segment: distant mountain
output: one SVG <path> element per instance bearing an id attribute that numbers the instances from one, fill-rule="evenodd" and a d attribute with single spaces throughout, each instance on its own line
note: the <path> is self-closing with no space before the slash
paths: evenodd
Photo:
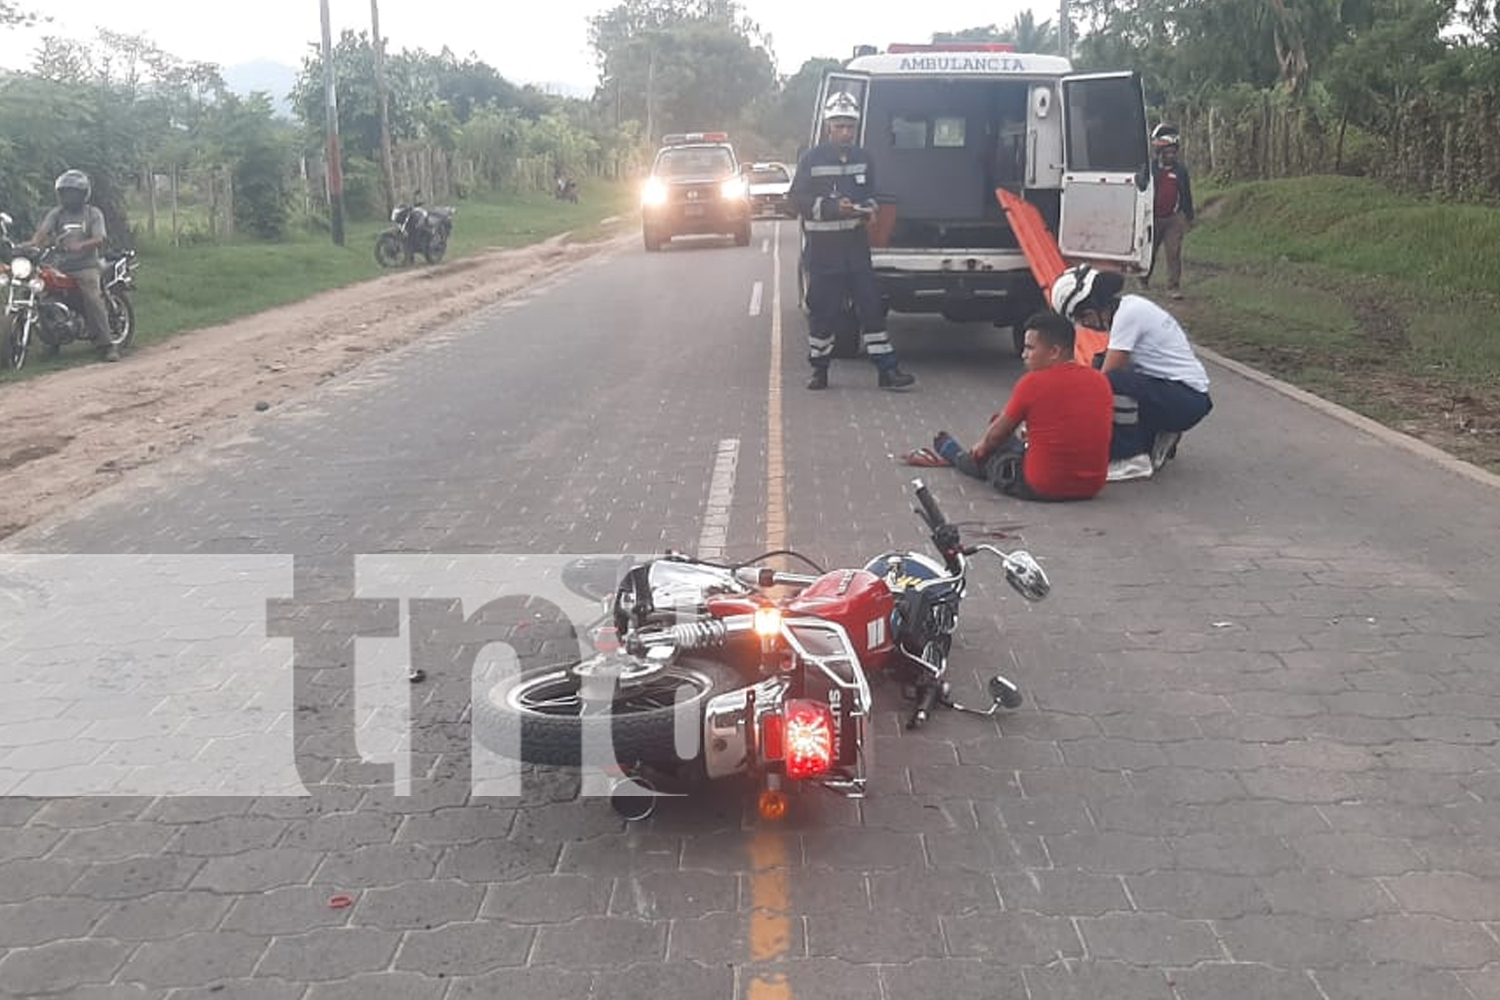
<path id="1" fill-rule="evenodd" d="M 269 94 L 278 114 L 289 117 L 293 114 L 289 96 L 296 82 L 298 69 L 270 60 L 256 60 L 250 62 L 224 67 L 221 72 L 225 83 L 232 92 L 243 95 L 258 91 Z"/>

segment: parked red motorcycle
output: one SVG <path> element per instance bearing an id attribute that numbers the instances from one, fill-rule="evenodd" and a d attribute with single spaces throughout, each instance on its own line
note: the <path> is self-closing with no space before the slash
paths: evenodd
<path id="1" fill-rule="evenodd" d="M 24 365 L 32 339 L 40 339 L 54 355 L 65 343 L 92 339 L 88 330 L 77 279 L 51 265 L 56 250 L 11 242 L 9 228 L 14 220 L 6 213 L 0 213 L 0 281 L 7 287 L 5 361 L 16 371 Z M 134 272 L 138 266 L 135 252 L 129 250 L 104 254 L 102 272 L 110 342 L 121 351 L 132 344 L 135 332 L 135 316 L 128 294 L 135 289 Z"/>
<path id="2" fill-rule="evenodd" d="M 945 674 L 972 557 L 983 551 L 1001 559 L 1007 581 L 1028 600 L 1041 600 L 1051 589 L 1044 571 L 1028 553 L 964 543 L 920 479 L 913 481 L 914 494 L 941 560 L 915 552 L 885 552 L 859 568 L 799 574 L 758 566 L 726 566 L 672 554 L 629 569 L 613 595 L 611 617 L 620 648 L 574 663 L 518 673 L 501 681 L 474 705 L 475 733 L 494 752 L 541 765 L 618 767 L 622 773 L 611 802 L 628 819 L 644 819 L 654 808 L 657 788 L 689 787 L 705 779 L 744 777 L 758 782 L 761 817 L 778 820 L 788 809 L 787 790 L 812 784 L 855 799 L 865 795 L 870 746 L 871 674 L 890 673 L 914 700 L 906 726 L 920 727 L 937 705 L 986 716 L 1021 703 L 1017 685 L 998 675 L 989 682 L 990 708 L 973 710 L 955 702 Z M 776 597 L 772 589 L 796 588 L 791 596 Z"/>

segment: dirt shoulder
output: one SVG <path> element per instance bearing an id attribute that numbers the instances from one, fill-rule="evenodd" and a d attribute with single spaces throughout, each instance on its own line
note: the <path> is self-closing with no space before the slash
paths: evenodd
<path id="1" fill-rule="evenodd" d="M 571 244 L 562 235 L 531 247 L 489 252 L 434 267 L 421 267 L 329 292 L 225 324 L 178 335 L 162 343 L 131 351 L 119 364 L 87 364 L 6 386 L 0 394 L 0 494 L 6 501 L 0 520 L 0 537 L 8 536 L 224 428 L 352 368 L 371 356 L 408 343 L 424 333 L 530 287 L 534 283 L 616 245 L 624 236 Z"/>

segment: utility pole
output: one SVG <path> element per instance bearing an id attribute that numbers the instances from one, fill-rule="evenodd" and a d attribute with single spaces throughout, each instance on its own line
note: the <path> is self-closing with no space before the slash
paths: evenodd
<path id="1" fill-rule="evenodd" d="M 1071 28 L 1069 12 L 1069 0 L 1060 0 L 1059 30 L 1058 28 L 1060 54 L 1065 58 L 1069 58 L 1071 50 Z"/>
<path id="2" fill-rule="evenodd" d="M 396 196 L 389 122 L 389 99 L 384 70 L 384 46 L 379 24 L 378 0 L 370 0 L 375 80 L 379 104 L 381 153 L 387 216 L 391 213 L 396 203 Z"/>
<path id="3" fill-rule="evenodd" d="M 337 103 L 330 20 L 329 0 L 320 0 L 322 39 L 322 54 L 324 66 L 326 105 L 327 157 L 328 194 L 330 203 L 332 236 L 335 244 L 342 247 L 345 243 L 343 185 L 338 127 Z"/>

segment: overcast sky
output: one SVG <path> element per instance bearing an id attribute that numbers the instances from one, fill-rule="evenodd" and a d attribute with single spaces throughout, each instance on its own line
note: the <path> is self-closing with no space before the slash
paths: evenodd
<path id="1" fill-rule="evenodd" d="M 319 0 L 129 0 L 68 0 L 63 4 L 28 6 L 53 10 L 53 23 L 34 30 L 6 32 L 0 51 L 0 66 L 13 69 L 28 67 L 38 39 L 47 32 L 92 38 L 96 26 L 145 35 L 163 49 L 182 58 L 212 61 L 224 67 L 263 58 L 295 66 L 320 36 Z M 613 0 L 380 0 L 381 26 L 392 50 L 421 47 L 435 52 L 446 44 L 461 56 L 473 52 L 511 80 L 531 82 L 553 81 L 590 91 L 598 75 L 587 44 L 587 18 L 615 5 Z M 1034 9 L 1039 20 L 1055 20 L 1059 3 L 1022 0 L 943 0 L 937 3 L 870 2 L 857 15 L 846 0 L 747 0 L 741 7 L 771 35 L 782 73 L 793 73 L 806 59 L 818 56 L 847 57 L 854 45 L 929 40 L 932 33 L 994 23 L 1007 26 L 1019 10 Z M 371 17 L 368 0 L 330 0 L 334 36 L 343 28 L 368 29 Z"/>

